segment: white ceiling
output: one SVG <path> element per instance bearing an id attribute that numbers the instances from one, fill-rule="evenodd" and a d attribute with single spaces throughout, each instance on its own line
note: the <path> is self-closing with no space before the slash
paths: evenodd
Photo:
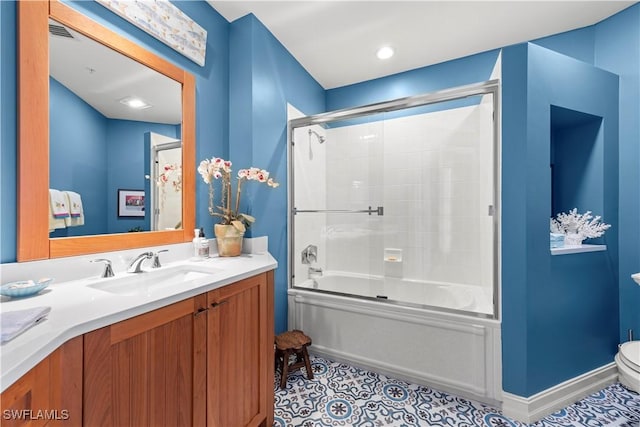
<path id="1" fill-rule="evenodd" d="M 210 5 L 231 22 L 248 13 L 253 13 L 324 88 L 329 89 L 409 70 L 594 24 L 636 3 L 628 1 L 356 1 L 325 0 L 307 1 L 244 1 L 206 0 Z M 374 54 L 381 45 L 391 45 L 397 53 L 390 60 L 379 61 Z"/>
<path id="2" fill-rule="evenodd" d="M 107 118 L 170 124 L 178 124 L 182 122 L 181 94 L 181 84 L 69 28 L 64 27 L 73 38 L 50 35 L 50 75 L 98 111 Z M 145 109 L 135 110 L 121 103 L 121 99 L 132 96 L 140 97 L 153 107 Z M 55 20 L 49 23 L 60 26 Z"/>

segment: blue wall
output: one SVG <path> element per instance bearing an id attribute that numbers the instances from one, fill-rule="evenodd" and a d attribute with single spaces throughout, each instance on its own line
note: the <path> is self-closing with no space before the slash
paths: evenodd
<path id="1" fill-rule="evenodd" d="M 640 289 L 629 276 L 634 273 L 640 271 L 640 182 L 640 143 L 640 63 L 640 4 L 637 4 L 593 26 L 582 29 L 537 40 L 535 43 L 587 62 L 619 75 L 619 192 L 620 196 L 619 215 L 619 267 L 620 341 L 627 340 L 627 330 L 634 329 L 636 337 L 640 336 Z"/>
<path id="2" fill-rule="evenodd" d="M 16 96 L 16 69 L 15 65 L 16 51 L 16 3 L 7 1 L 0 1 L 0 203 L 4 208 L 0 210 L 0 262 L 11 262 L 16 260 L 16 233 L 17 213 L 15 209 L 7 208 L 17 205 L 16 192 L 16 161 L 17 157 L 16 134 L 17 107 Z"/>
<path id="3" fill-rule="evenodd" d="M 535 40 L 534 43 L 552 50 L 574 58 L 584 62 L 593 64 L 595 56 L 595 48 L 596 26 L 591 26 Z"/>
<path id="4" fill-rule="evenodd" d="M 107 233 L 113 233 L 128 232 L 131 228 L 140 227 L 146 231 L 150 230 L 150 216 L 148 212 L 144 217 L 134 218 L 118 218 L 117 213 L 117 189 L 144 190 L 147 182 L 143 175 L 146 168 L 145 159 L 145 134 L 149 132 L 157 133 L 171 138 L 180 139 L 180 130 L 178 126 L 173 125 L 123 120 L 108 120 L 106 138 L 108 145 L 106 160 L 107 164 L 106 200 L 107 218 Z M 148 194 L 146 203 L 149 203 Z"/>
<path id="5" fill-rule="evenodd" d="M 101 114 L 64 86 L 54 79 L 50 77 L 50 187 L 60 190 L 70 190 L 78 193 L 82 196 L 85 221 L 83 226 L 72 227 L 56 230 L 49 237 L 60 237 L 93 234 L 102 234 L 107 232 L 107 166 L 107 131 L 108 119 Z"/>
<path id="6" fill-rule="evenodd" d="M 494 50 L 431 66 L 417 69 L 385 77 L 329 90 L 326 93 L 327 111 L 365 105 L 404 97 L 430 93 L 435 91 L 489 80 L 492 71 L 500 50 Z"/>
<path id="7" fill-rule="evenodd" d="M 252 183 L 244 187 L 242 206 L 250 206 L 249 212 L 258 219 L 248 232 L 255 236 L 269 236 L 269 250 L 280 263 L 275 273 L 275 321 L 276 333 L 286 330 L 287 326 L 287 200 L 287 102 L 307 114 L 321 113 L 325 109 L 323 89 L 252 14 L 231 23 L 231 65 L 233 72 L 230 78 L 230 88 L 234 95 L 230 100 L 230 127 L 229 158 L 234 164 L 235 170 L 252 166 L 260 167 L 268 170 L 281 186 L 275 189 Z"/>
<path id="8" fill-rule="evenodd" d="M 326 91 L 327 111 L 333 111 L 373 104 L 396 99 L 431 93 L 441 90 L 482 82 L 489 80 L 499 54 L 499 50 L 493 50 L 447 62 L 417 69 L 381 78 L 333 89 Z M 397 118 L 480 104 L 482 96 L 470 97 L 389 112 L 353 119 L 330 123 L 329 127 L 334 128 Z"/>
<path id="9" fill-rule="evenodd" d="M 595 67 L 533 44 L 503 49 L 502 211 L 503 389 L 516 395 L 529 396 L 568 379 L 611 362 L 617 350 L 618 312 L 617 281 L 618 140 L 618 77 Z M 598 198 L 595 208 L 612 227 L 604 237 L 608 251 L 564 256 L 550 256 L 548 239 L 551 198 L 551 177 L 549 171 L 551 156 L 551 117 L 552 105 L 604 118 L 600 137 L 597 129 L 586 181 L 593 185 L 591 197 Z M 514 239 L 513 230 L 521 230 Z M 576 135 L 583 134 L 578 125 Z"/>
<path id="10" fill-rule="evenodd" d="M 629 276 L 640 271 L 640 193 L 640 7 L 640 3 L 596 25 L 595 65 L 620 75 L 619 93 L 620 103 L 619 134 L 619 193 L 620 197 L 619 212 L 619 267 L 620 341 L 626 341 L 628 329 L 634 329 L 636 340 L 640 335 L 640 288 Z"/>

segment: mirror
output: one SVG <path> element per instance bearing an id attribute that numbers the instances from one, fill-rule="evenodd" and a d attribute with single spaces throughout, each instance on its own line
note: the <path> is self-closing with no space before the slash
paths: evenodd
<path id="1" fill-rule="evenodd" d="M 98 24 L 57 0 L 48 2 L 20 2 L 18 6 L 19 34 L 19 59 L 18 224 L 18 261 L 50 258 L 190 241 L 195 222 L 194 206 L 195 170 L 195 81 L 192 75 Z M 74 191 L 82 195 L 85 226 L 70 227 L 49 233 L 49 188 Z M 120 216 L 119 196 L 123 189 L 133 189 L 139 203 L 139 193 L 145 194 L 144 212 Z M 107 129 L 104 134 L 83 133 L 90 125 L 68 105 L 82 105 L 104 124 L 100 126 Z M 49 23 L 75 37 L 69 40 L 82 61 L 62 53 L 60 36 L 49 37 Z M 105 66 L 79 47 L 85 42 L 109 57 L 113 69 L 103 72 Z M 119 101 L 136 94 L 154 107 L 133 111 Z M 153 80 L 150 91 L 145 91 L 142 80 Z M 115 79 L 98 83 L 97 78 L 106 75 Z M 175 209 L 165 215 L 162 203 Z M 164 186 L 155 184 L 164 177 Z M 49 75 L 49 58 L 51 58 L 51 79 Z M 97 140 L 108 143 L 98 147 Z M 179 150 L 162 150 L 170 146 Z M 67 73 L 74 68 L 76 74 Z M 144 232 L 131 234 L 132 230 Z"/>
<path id="2" fill-rule="evenodd" d="M 64 200 L 69 190 L 79 195 L 82 206 L 70 214 L 76 216 L 52 222 L 50 237 L 62 237 L 182 228 L 181 174 L 182 170 L 181 145 L 181 125 L 182 119 L 181 84 L 154 70 L 50 18 L 49 23 L 49 129 L 49 187 L 61 191 Z M 131 215 L 121 215 L 115 203 L 119 189 L 131 189 L 146 194 L 142 204 L 137 204 Z M 168 141 L 177 149 L 166 151 Z M 150 153 L 152 165 L 147 164 Z M 169 158 L 163 153 L 173 153 Z"/>

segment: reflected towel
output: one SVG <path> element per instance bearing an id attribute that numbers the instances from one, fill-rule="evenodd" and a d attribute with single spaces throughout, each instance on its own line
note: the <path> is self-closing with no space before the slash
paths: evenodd
<path id="1" fill-rule="evenodd" d="M 63 216 L 59 218 L 54 216 L 54 212 L 52 207 L 54 204 L 54 199 L 62 198 L 66 204 L 66 198 L 63 193 L 57 190 L 51 189 L 49 191 L 50 196 L 49 211 L 49 232 L 53 232 L 56 229 L 66 228 L 65 220 Z"/>
<path id="2" fill-rule="evenodd" d="M 57 219 L 69 217 L 70 215 L 68 203 L 68 199 L 64 193 L 58 190 L 54 189 L 49 189 L 51 209 L 53 217 Z"/>
<path id="3" fill-rule="evenodd" d="M 84 225 L 84 218 L 82 202 L 81 196 L 77 193 L 72 191 L 62 191 L 66 197 L 69 208 L 70 216 L 63 219 L 67 227 Z"/>
<path id="4" fill-rule="evenodd" d="M 51 307 L 36 307 L 34 308 L 0 313 L 0 342 L 5 342 L 14 338 L 31 327 L 37 324 L 47 316 L 51 309 Z"/>

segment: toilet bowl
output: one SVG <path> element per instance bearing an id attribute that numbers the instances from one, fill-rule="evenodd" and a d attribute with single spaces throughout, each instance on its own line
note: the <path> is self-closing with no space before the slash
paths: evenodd
<path id="1" fill-rule="evenodd" d="M 620 383 L 626 387 L 640 394 L 640 341 L 631 341 L 623 344 L 619 347 L 619 352 L 615 357 L 615 361 L 618 368 L 619 378 Z"/>

